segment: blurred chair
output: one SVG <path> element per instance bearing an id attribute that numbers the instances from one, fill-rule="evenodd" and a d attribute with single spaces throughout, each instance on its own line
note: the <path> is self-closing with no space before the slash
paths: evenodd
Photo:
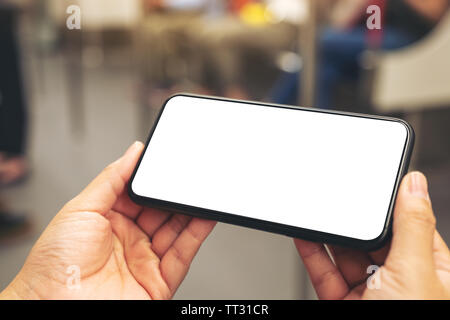
<path id="1" fill-rule="evenodd" d="M 378 60 L 375 74 L 372 101 L 377 111 L 382 112 L 413 111 L 433 107 L 447 106 L 450 104 L 450 14 L 449 12 L 430 35 L 420 42 L 405 49 L 381 55 Z"/>
<path id="2" fill-rule="evenodd" d="M 117 32 L 124 31 L 132 35 L 135 28 L 139 22 L 142 5 L 142 0 L 52 0 L 47 3 L 50 17 L 56 22 L 59 27 L 66 58 L 66 71 L 69 90 L 69 103 L 71 116 L 72 130 L 76 135 L 80 135 L 83 131 L 84 123 L 84 117 L 82 71 L 83 65 L 94 66 L 101 64 L 104 60 L 105 52 L 105 41 L 104 37 L 105 31 L 113 31 L 117 34 Z M 66 19 L 70 16 L 66 11 L 70 5 L 78 5 L 81 10 L 81 30 L 68 30 L 66 27 Z"/>
<path id="3" fill-rule="evenodd" d="M 416 138 L 420 137 L 422 112 L 426 110 L 446 107 L 450 107 L 450 12 L 448 12 L 432 32 L 420 42 L 401 50 L 376 56 L 372 87 L 371 104 L 376 112 L 388 114 L 403 112 L 416 131 Z"/>

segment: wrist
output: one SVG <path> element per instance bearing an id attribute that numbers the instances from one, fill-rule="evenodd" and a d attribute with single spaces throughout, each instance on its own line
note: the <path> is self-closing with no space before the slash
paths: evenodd
<path id="1" fill-rule="evenodd" d="M 26 282 L 19 278 L 20 274 L 0 293 L 0 300 L 25 300 L 40 299 L 39 295 L 29 286 Z"/>
<path id="2" fill-rule="evenodd" d="M 0 300 L 23 300 L 16 292 L 16 291 L 8 286 L 8 287 L 1 292 L 0 293 Z"/>

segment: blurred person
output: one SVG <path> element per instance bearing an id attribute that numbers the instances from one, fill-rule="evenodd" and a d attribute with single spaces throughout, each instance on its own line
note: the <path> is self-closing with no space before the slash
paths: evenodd
<path id="1" fill-rule="evenodd" d="M 8 185 L 18 181 L 26 176 L 27 168 L 25 157 L 26 119 L 26 105 L 21 77 L 20 58 L 20 53 L 16 37 L 16 19 L 18 14 L 17 9 L 8 3 L 0 0 L 0 40 L 2 44 L 2 48 L 0 51 L 0 152 L 0 186 Z"/>
<path id="2" fill-rule="evenodd" d="M 215 222 L 139 206 L 131 201 L 126 191 L 126 186 L 144 148 L 143 143 L 135 142 L 120 159 L 112 163 L 103 171 L 78 195 L 64 206 L 56 215 L 34 246 L 17 276 L 0 295 L 0 299 L 171 299 L 185 276 L 195 255 L 206 238 L 215 226 Z M 337 299 L 390 299 L 418 298 L 423 299 L 450 299 L 450 252 L 436 229 L 425 177 L 420 173 L 414 172 L 405 176 L 401 184 L 395 206 L 392 242 L 380 250 L 371 253 L 331 246 L 336 265 L 332 261 L 322 244 L 299 240 L 294 240 L 320 298 Z M 373 264 L 380 265 L 379 273 L 381 282 L 380 290 L 371 290 L 366 287 L 367 267 Z M 79 279 L 73 282 L 73 270 L 79 270 Z"/>
<path id="3" fill-rule="evenodd" d="M 333 106 L 332 100 L 334 88 L 343 80 L 357 80 L 360 73 L 359 60 L 361 55 L 365 50 L 370 49 L 386 51 L 398 49 L 412 44 L 427 35 L 439 21 L 448 9 L 449 0 L 338 0 L 334 9 L 334 14 L 332 14 L 332 27 L 324 29 L 318 40 L 318 51 L 319 58 L 317 78 L 316 107 L 330 110 Z M 273 102 L 284 104 L 298 104 L 299 73 L 284 73 L 274 87 L 270 95 Z M 372 4 L 379 5 L 382 10 L 382 28 L 380 32 L 369 31 L 366 25 L 367 14 L 366 9 Z"/>
<path id="4" fill-rule="evenodd" d="M 0 170 L 0 189 L 10 186 L 23 180 L 27 175 L 28 170 L 25 158 L 26 118 L 26 105 L 21 78 L 20 59 L 20 53 L 15 31 L 16 31 L 16 20 L 18 13 L 18 9 L 9 1 L 0 0 L 0 41 L 1 45 L 0 54 Z M 26 216 L 9 212 L 0 201 L 0 242 L 6 241 L 28 229 L 29 222 Z"/>

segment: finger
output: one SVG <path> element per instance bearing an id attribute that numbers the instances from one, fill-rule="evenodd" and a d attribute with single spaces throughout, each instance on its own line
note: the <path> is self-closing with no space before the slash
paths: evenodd
<path id="1" fill-rule="evenodd" d="M 161 259 L 164 255 L 187 225 L 193 217 L 179 214 L 175 214 L 170 217 L 168 221 L 159 228 L 154 234 L 152 238 L 152 249 Z"/>
<path id="2" fill-rule="evenodd" d="M 414 172 L 405 176 L 401 184 L 398 194 L 394 212 L 393 231 L 393 237 L 390 251 L 386 263 L 394 261 L 399 263 L 408 265 L 413 269 L 424 272 L 430 269 L 433 259 L 433 242 L 434 238 L 436 221 L 432 209 L 428 194 L 427 182 L 425 177 L 422 173 Z"/>
<path id="3" fill-rule="evenodd" d="M 369 255 L 371 259 L 377 266 L 381 266 L 383 265 L 390 250 L 390 248 L 391 242 L 389 241 L 388 243 L 381 248 L 377 250 L 369 252 Z"/>
<path id="4" fill-rule="evenodd" d="M 124 215 L 133 220 L 140 215 L 143 211 L 143 207 L 133 202 L 128 195 L 127 192 L 122 192 L 118 197 L 112 209 Z"/>
<path id="5" fill-rule="evenodd" d="M 367 253 L 357 250 L 342 247 L 338 246 L 329 246 L 330 250 L 332 254 L 336 265 L 350 288 L 353 288 L 357 286 L 366 281 L 368 276 L 367 271 L 367 267 L 373 264 Z"/>
<path id="6" fill-rule="evenodd" d="M 146 233 L 149 238 L 153 237 L 156 230 L 158 229 L 170 218 L 171 214 L 170 212 L 157 209 L 153 208 L 145 208 L 141 213 L 137 219 L 136 222 L 141 229 Z"/>
<path id="7" fill-rule="evenodd" d="M 84 211 L 97 212 L 103 215 L 111 209 L 124 190 L 127 183 L 142 152 L 144 145 L 140 142 L 136 142 L 131 145 L 124 155 L 118 160 L 111 164 L 100 173 L 81 193 L 68 203 L 65 207 L 67 211 Z"/>
<path id="8" fill-rule="evenodd" d="M 173 294 L 183 280 L 195 255 L 206 238 L 210 233 L 216 224 L 215 221 L 206 220 L 198 218 L 193 218 L 163 257 L 160 265 L 162 274 Z"/>
<path id="9" fill-rule="evenodd" d="M 159 258 L 151 249 L 149 239 L 143 231 L 130 219 L 121 214 L 111 210 L 107 213 L 107 217 L 110 221 L 114 233 L 122 244 L 124 257 L 127 265 L 123 267 L 122 277 L 126 277 L 126 270 L 129 270 L 136 281 L 145 289 L 152 299 L 170 299 L 172 295 L 164 279 L 161 274 L 159 266 L 160 262 Z M 120 252 L 115 252 L 115 254 L 120 254 Z"/>
<path id="10" fill-rule="evenodd" d="M 306 241 L 298 239 L 294 239 L 294 242 L 306 268 L 319 299 L 340 299 L 346 296 L 349 291 L 349 288 L 341 273 L 332 261 L 323 244 Z"/>

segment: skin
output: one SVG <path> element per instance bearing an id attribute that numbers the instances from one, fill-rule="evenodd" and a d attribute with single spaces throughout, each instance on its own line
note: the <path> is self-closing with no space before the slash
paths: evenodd
<path id="1" fill-rule="evenodd" d="M 319 299 L 450 299 L 450 251 L 436 229 L 436 221 L 432 208 L 425 176 L 418 172 L 409 173 L 403 180 L 398 195 L 394 211 L 393 234 L 392 241 L 380 250 L 368 253 L 360 251 L 333 246 L 328 246 L 332 259 L 322 244 L 295 239 L 294 241 L 300 255 L 307 269 Z M 366 268 L 371 265 L 376 265 L 380 267 L 372 278 L 379 285 L 378 289 L 369 289 L 366 281 L 369 275 Z"/>
<path id="2" fill-rule="evenodd" d="M 126 185 L 144 147 L 142 143 L 136 142 L 128 150 L 123 157 L 110 165 L 87 186 L 85 190 L 64 206 L 51 222 L 32 249 L 22 269 L 13 281 L 0 295 L 1 299 L 168 299 L 172 297 L 188 271 L 191 262 L 202 243 L 214 227 L 215 222 L 173 214 L 163 211 L 138 206 L 129 199 L 126 190 Z M 81 277 L 80 288 L 75 286 L 73 280 L 74 270 L 72 266 L 79 268 Z"/>
<path id="3" fill-rule="evenodd" d="M 129 199 L 125 187 L 143 149 L 142 143 L 137 142 L 130 147 L 123 157 L 110 165 L 76 197 L 65 205 L 52 221 L 32 249 L 22 269 L 13 281 L 0 295 L 0 299 L 168 299 L 172 297 L 188 271 L 191 262 L 202 243 L 214 227 L 214 222 L 138 206 Z M 394 212 L 393 240 L 383 248 L 371 253 L 330 246 L 331 258 L 322 244 L 295 239 L 295 243 L 320 299 L 450 299 L 450 251 L 434 227 L 436 223 L 427 189 L 426 179 L 421 173 L 415 172 L 407 175 L 401 183 Z M 380 285 L 379 289 L 368 289 L 366 282 L 368 276 L 367 269 L 369 265 L 381 266 L 376 273 Z M 73 283 L 73 265 L 80 269 L 80 281 L 78 287 Z"/>

